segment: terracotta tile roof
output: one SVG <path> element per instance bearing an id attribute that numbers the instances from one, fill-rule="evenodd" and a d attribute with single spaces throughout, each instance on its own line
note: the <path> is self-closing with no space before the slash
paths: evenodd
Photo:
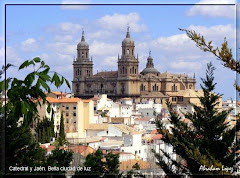
<path id="1" fill-rule="evenodd" d="M 153 136 L 152 139 L 154 140 L 158 140 L 162 139 L 163 135 L 162 137 L 162 134 L 157 134 Z"/>
<path id="2" fill-rule="evenodd" d="M 50 92 L 56 95 L 61 95 L 61 92 L 57 91 L 52 91 Z M 62 92 L 62 95 L 67 95 L 67 93 Z"/>
<path id="3" fill-rule="evenodd" d="M 108 124 L 89 124 L 88 128 L 85 130 L 107 130 L 108 128 Z"/>
<path id="4" fill-rule="evenodd" d="M 99 72 L 96 74 L 92 76 L 95 78 L 102 78 L 100 77 L 105 78 L 117 78 L 118 76 L 118 71 L 106 71 L 104 72 Z"/>
<path id="5" fill-rule="evenodd" d="M 102 99 L 99 97 L 94 97 L 92 98 L 89 99 L 95 101 Z"/>
<path id="6" fill-rule="evenodd" d="M 137 118 L 133 120 L 135 121 L 150 121 L 152 119 L 147 117 L 146 117 L 144 118 Z"/>
<path id="7" fill-rule="evenodd" d="M 159 132 L 157 130 L 153 130 L 152 129 L 151 134 L 157 134 Z"/>
<path id="8" fill-rule="evenodd" d="M 66 98 L 58 99 L 50 97 L 48 97 L 46 98 L 48 102 L 53 103 L 76 103 L 82 99 L 78 98 Z"/>

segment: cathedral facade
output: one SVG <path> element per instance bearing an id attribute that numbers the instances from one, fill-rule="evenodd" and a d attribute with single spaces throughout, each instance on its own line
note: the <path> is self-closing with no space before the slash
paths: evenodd
<path id="1" fill-rule="evenodd" d="M 129 27 L 125 37 L 122 42 L 122 53 L 120 57 L 118 55 L 118 61 L 116 65 L 118 65 L 118 71 L 111 71 L 99 72 L 93 75 L 93 62 L 89 55 L 89 46 L 84 37 L 84 31 L 82 35 L 81 42 L 77 46 L 77 58 L 73 62 L 73 72 L 72 91 L 75 97 L 86 98 L 90 98 L 97 94 L 107 94 L 110 99 L 117 100 L 126 97 L 132 98 L 134 102 L 154 101 L 154 103 L 163 103 L 163 100 L 168 99 L 181 102 L 184 96 L 178 95 L 183 91 L 195 90 L 196 81 L 195 76 L 191 78 L 184 74 L 172 74 L 167 72 L 161 73 L 154 67 L 153 59 L 151 56 L 151 52 L 149 52 L 149 56 L 147 59 L 146 68 L 139 72 L 139 60 L 135 53 L 135 42 L 130 36 Z"/>

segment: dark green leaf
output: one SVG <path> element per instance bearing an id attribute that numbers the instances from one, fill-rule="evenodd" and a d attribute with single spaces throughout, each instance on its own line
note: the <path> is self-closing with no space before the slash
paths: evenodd
<path id="1" fill-rule="evenodd" d="M 50 92 L 50 87 L 46 84 L 47 83 L 40 78 L 39 79 L 40 83 L 44 89 L 48 92 Z"/>
<path id="2" fill-rule="evenodd" d="M 48 103 L 47 111 L 49 114 L 51 110 L 50 103 Z"/>
<path id="3" fill-rule="evenodd" d="M 38 63 L 42 60 L 38 57 L 34 58 L 33 61 L 36 61 L 34 62 Z"/>
<path id="4" fill-rule="evenodd" d="M 19 68 L 19 70 L 23 69 L 23 68 L 28 66 L 29 65 L 29 61 L 27 60 L 21 64 Z"/>
<path id="5" fill-rule="evenodd" d="M 58 88 L 60 85 L 60 81 L 59 77 L 56 72 L 55 72 L 52 78 L 52 82 L 54 82 L 56 87 Z"/>
<path id="6" fill-rule="evenodd" d="M 65 79 L 65 81 L 69 89 L 71 89 L 71 87 L 67 79 Z"/>

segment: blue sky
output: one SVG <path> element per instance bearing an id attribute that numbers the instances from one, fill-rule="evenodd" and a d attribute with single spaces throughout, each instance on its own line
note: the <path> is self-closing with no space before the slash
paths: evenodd
<path id="1" fill-rule="evenodd" d="M 125 5 L 95 6 L 91 5 L 85 6 L 65 6 L 61 5 L 51 6 L 36 5 L 30 6 L 7 6 L 7 62 L 12 63 L 19 66 L 24 60 L 39 56 L 50 65 L 51 69 L 62 74 L 70 81 L 72 80 L 72 62 L 75 55 L 76 57 L 76 47 L 81 38 L 82 28 L 84 28 L 85 34 L 85 38 L 90 47 L 90 54 L 93 58 L 94 66 L 94 72 L 105 70 L 117 70 L 117 59 L 118 53 L 121 54 L 121 43 L 126 34 L 127 24 L 129 24 L 131 36 L 135 41 L 135 50 L 138 54 L 140 62 L 140 71 L 145 67 L 147 58 L 151 49 L 155 66 L 160 72 L 185 73 L 191 76 L 196 72 L 197 84 L 198 89 L 200 83 L 200 77 L 204 77 L 206 67 L 206 63 L 212 61 L 217 68 L 215 74 L 217 85 L 216 92 L 223 94 L 223 99 L 235 98 L 235 92 L 233 84 L 236 77 L 233 72 L 225 68 L 210 54 L 200 51 L 187 37 L 183 32 L 178 30 L 178 28 L 185 28 L 194 30 L 204 35 L 207 40 L 213 40 L 213 44 L 220 45 L 226 37 L 235 55 L 236 52 L 236 29 L 235 6 L 185 5 L 159 5 L 155 6 L 143 5 L 137 5 L 133 6 Z M 72 3 L 110 3 L 110 1 L 78 0 L 48 1 L 32 1 L 28 0 L 22 1 L 14 1 L 8 0 L 7 3 L 63 3 L 67 4 Z M 4 58 L 4 29 L 2 28 L 0 32 L 0 57 Z M 132 3 L 187 3 L 182 1 L 129 1 Z M 8 71 L 8 76 L 15 76 L 24 77 L 26 72 L 18 73 L 15 67 Z M 204 0 L 199 1 L 188 1 L 188 3 L 215 3 L 216 1 Z M 224 0 L 216 2 L 228 4 L 236 2 L 231 0 Z M 60 90 L 69 92 L 65 85 Z M 1 1 L 1 10 L 4 10 L 4 1 Z M 4 27 L 3 11 L 1 23 Z M 122 1 L 118 3 L 130 3 L 127 1 Z"/>

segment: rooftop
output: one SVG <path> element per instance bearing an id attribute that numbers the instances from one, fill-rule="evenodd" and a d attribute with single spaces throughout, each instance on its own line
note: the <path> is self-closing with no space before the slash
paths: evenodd
<path id="1" fill-rule="evenodd" d="M 102 78 L 100 77 L 105 78 L 117 78 L 118 76 L 118 71 L 107 71 L 103 72 L 99 72 L 96 74 L 92 76 L 96 78 Z"/>

